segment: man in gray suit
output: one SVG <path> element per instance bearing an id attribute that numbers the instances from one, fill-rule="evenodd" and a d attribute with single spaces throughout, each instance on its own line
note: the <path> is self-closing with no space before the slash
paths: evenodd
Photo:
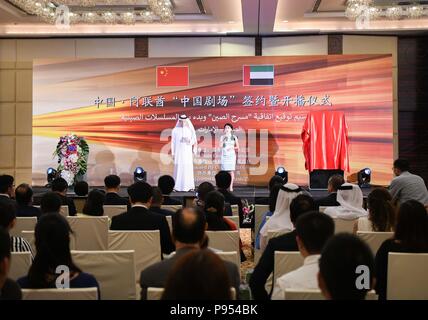
<path id="1" fill-rule="evenodd" d="M 147 288 L 151 287 L 164 288 L 169 272 L 178 260 L 187 253 L 193 250 L 199 250 L 205 241 L 206 219 L 204 213 L 198 209 L 190 208 L 185 208 L 172 215 L 172 221 L 173 237 L 175 244 L 176 252 L 169 258 L 150 266 L 141 272 L 140 283 L 142 290 L 141 295 L 142 299 L 146 299 L 147 293 Z M 225 265 L 229 275 L 232 284 L 236 291 L 238 297 L 239 293 L 240 279 L 238 268 L 235 264 L 225 261 Z"/>

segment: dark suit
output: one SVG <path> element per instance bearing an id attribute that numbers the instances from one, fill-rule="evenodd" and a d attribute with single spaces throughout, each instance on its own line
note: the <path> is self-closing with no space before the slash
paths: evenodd
<path id="1" fill-rule="evenodd" d="M 16 201 L 12 199 L 5 195 L 1 194 L 0 197 L 0 203 L 5 204 L 10 204 L 16 207 Z"/>
<path id="2" fill-rule="evenodd" d="M 67 197 L 60 194 L 57 194 L 60 196 L 62 203 L 62 205 L 67 205 L 69 210 L 69 216 L 76 216 L 77 212 L 73 199 Z"/>
<path id="3" fill-rule="evenodd" d="M 113 192 L 108 192 L 110 193 L 106 193 L 105 198 L 104 205 L 129 205 L 129 201 L 127 199 L 120 197 L 117 193 Z"/>
<path id="4" fill-rule="evenodd" d="M 240 220 L 241 224 L 242 223 L 243 217 L 243 207 L 242 203 L 241 198 L 235 196 L 234 194 L 227 190 L 223 189 L 218 189 L 218 192 L 222 193 L 225 198 L 225 202 L 230 204 L 231 205 L 238 205 Z"/>
<path id="5" fill-rule="evenodd" d="M 168 259 L 159 262 L 148 267 L 141 272 L 140 279 L 140 285 L 142 289 L 141 295 L 142 299 L 146 299 L 146 291 L 148 287 L 163 288 L 165 287 L 166 282 L 169 272 L 172 268 L 177 260 L 184 255 L 189 252 L 196 249 L 189 247 L 187 248 L 183 248 L 177 251 L 175 255 Z M 240 278 L 238 269 L 236 265 L 228 261 L 224 261 L 232 285 L 235 289 L 238 297 L 239 294 Z"/>
<path id="6" fill-rule="evenodd" d="M 160 234 L 161 244 L 162 253 L 171 253 L 175 249 L 173 245 L 169 228 L 166 218 L 164 216 L 154 213 L 143 207 L 135 206 L 126 212 L 116 216 L 112 218 L 110 230 L 160 230 Z"/>
<path id="7" fill-rule="evenodd" d="M 174 212 L 169 210 L 163 209 L 160 207 L 151 207 L 150 210 L 151 211 L 155 213 L 160 214 L 164 216 L 171 216 L 175 213 Z"/>
<path id="8" fill-rule="evenodd" d="M 329 195 L 323 198 L 316 200 L 315 199 L 315 204 L 318 208 L 321 206 L 325 207 L 332 206 L 340 206 L 340 205 L 337 201 L 337 193 L 330 193 Z"/>
<path id="9" fill-rule="evenodd" d="M 296 231 L 293 231 L 275 238 L 273 238 L 269 241 L 267 246 L 261 257 L 259 262 L 255 268 L 249 282 L 253 297 L 256 300 L 269 300 L 271 292 L 268 294 L 265 289 L 265 284 L 269 276 L 274 270 L 274 255 L 275 251 L 298 251 L 298 248 L 296 240 Z"/>
<path id="10" fill-rule="evenodd" d="M 183 204 L 182 201 L 180 201 L 176 199 L 169 197 L 171 196 L 165 195 L 163 197 L 163 205 L 181 205 Z"/>
<path id="11" fill-rule="evenodd" d="M 41 213 L 40 209 L 33 206 L 17 205 L 17 209 L 16 214 L 17 217 L 35 217 L 39 218 L 41 214 Z"/>

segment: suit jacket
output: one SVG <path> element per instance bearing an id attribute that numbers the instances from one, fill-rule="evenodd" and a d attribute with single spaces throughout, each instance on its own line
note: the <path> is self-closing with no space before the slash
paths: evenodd
<path id="1" fill-rule="evenodd" d="M 253 297 L 256 300 L 269 300 L 271 292 L 268 294 L 265 289 L 265 284 L 269 276 L 274 270 L 274 255 L 275 251 L 298 251 L 298 248 L 296 240 L 296 230 L 293 231 L 275 238 L 273 238 L 269 241 L 267 246 L 261 257 L 259 262 L 255 268 L 249 282 Z M 272 288 L 275 286 L 273 284 Z"/>
<path id="2" fill-rule="evenodd" d="M 175 213 L 174 212 L 169 210 L 163 209 L 159 207 L 151 207 L 150 210 L 151 211 L 155 213 L 160 214 L 164 216 L 171 216 Z"/>
<path id="3" fill-rule="evenodd" d="M 106 193 L 105 198 L 104 205 L 129 205 L 129 204 L 128 200 L 124 198 L 119 196 L 118 194 L 113 192 L 108 192 L 110 193 Z"/>
<path id="4" fill-rule="evenodd" d="M 315 205 L 319 208 L 321 206 L 325 207 L 330 206 L 340 206 L 340 205 L 337 201 L 337 193 L 330 193 L 329 195 L 323 198 L 319 199 L 315 201 Z"/>
<path id="5" fill-rule="evenodd" d="M 9 204 L 10 204 L 16 207 L 16 201 L 4 195 L 0 195 L 0 203 Z"/>
<path id="6" fill-rule="evenodd" d="M 16 214 L 17 217 L 35 217 L 39 218 L 41 214 L 41 212 L 39 208 L 32 206 L 17 205 L 17 209 Z"/>
<path id="7" fill-rule="evenodd" d="M 189 247 L 187 248 L 183 248 L 179 250 L 170 258 L 161 261 L 148 267 L 141 272 L 140 279 L 140 285 L 142 289 L 141 295 L 142 299 L 146 299 L 147 287 L 164 288 L 166 283 L 169 272 L 172 268 L 177 260 L 184 255 L 189 252 L 196 249 Z M 224 261 L 227 271 L 231 280 L 232 285 L 235 289 L 237 294 L 237 299 L 239 295 L 240 279 L 239 272 L 237 266 L 233 263 L 226 261 Z"/>
<path id="8" fill-rule="evenodd" d="M 77 212 L 73 199 L 67 197 L 60 194 L 58 195 L 60 196 L 62 203 L 62 205 L 67 205 L 69 210 L 69 216 L 76 216 Z"/>
<path id="9" fill-rule="evenodd" d="M 171 239 L 171 235 L 167 221 L 165 217 L 156 213 L 154 213 L 143 207 L 136 206 L 132 208 L 126 212 L 116 216 L 112 218 L 112 221 L 110 229 L 113 230 L 160 230 L 160 234 L 161 244 L 162 253 L 171 253 L 175 249 Z"/>
<path id="10" fill-rule="evenodd" d="M 163 202 L 164 205 L 180 205 L 184 204 L 182 202 L 167 195 L 162 196 L 164 197 Z"/>
<path id="11" fill-rule="evenodd" d="M 222 193 L 225 198 L 225 202 L 230 204 L 231 205 L 238 205 L 240 220 L 241 224 L 242 223 L 243 215 L 243 207 L 242 203 L 241 198 L 235 196 L 234 194 L 227 190 L 223 189 L 218 189 L 218 192 Z"/>

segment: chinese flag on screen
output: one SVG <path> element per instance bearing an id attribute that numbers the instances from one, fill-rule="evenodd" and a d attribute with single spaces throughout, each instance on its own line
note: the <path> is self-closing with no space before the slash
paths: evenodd
<path id="1" fill-rule="evenodd" d="M 157 71 L 157 87 L 184 87 L 189 86 L 189 66 L 157 66 L 156 73 Z"/>

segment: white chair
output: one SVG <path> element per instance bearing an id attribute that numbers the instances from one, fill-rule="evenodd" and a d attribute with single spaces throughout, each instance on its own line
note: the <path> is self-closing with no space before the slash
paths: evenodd
<path id="1" fill-rule="evenodd" d="M 223 251 L 229 252 L 233 251 L 240 252 L 239 233 L 238 229 L 233 231 L 205 231 L 209 239 L 209 243 L 208 246 L 215 249 Z"/>
<path id="2" fill-rule="evenodd" d="M 312 289 L 314 290 L 306 289 L 287 289 L 284 293 L 284 299 L 287 300 L 326 300 L 319 289 Z"/>
<path id="3" fill-rule="evenodd" d="M 32 248 L 32 252 L 35 254 L 36 253 L 35 240 L 34 235 L 34 231 L 24 231 L 26 230 L 22 231 L 20 236 L 26 240 L 30 244 Z"/>
<path id="4" fill-rule="evenodd" d="M 379 248 L 385 240 L 392 238 L 394 234 L 393 232 L 374 232 L 358 231 L 357 234 L 360 238 L 368 244 L 372 251 L 375 256 Z"/>
<path id="5" fill-rule="evenodd" d="M 60 289 L 22 289 L 22 294 L 23 300 L 98 300 L 98 291 L 96 287 L 91 288 L 82 288 Z"/>
<path id="6" fill-rule="evenodd" d="M 164 288 L 158 288 L 150 287 L 148 288 L 147 289 L 147 300 L 161 300 L 164 290 Z M 234 287 L 231 287 L 231 300 L 236 300 L 236 291 Z"/>
<path id="7" fill-rule="evenodd" d="M 389 253 L 388 262 L 387 289 L 387 300 L 428 300 L 428 279 L 426 272 L 428 269 L 428 253 L 422 253 L 418 254 L 412 253 Z"/>
<path id="8" fill-rule="evenodd" d="M 300 252 L 275 251 L 274 260 L 274 272 L 273 283 L 276 283 L 276 280 L 283 275 L 295 270 L 303 265 L 304 258 L 301 256 Z"/>
<path id="9" fill-rule="evenodd" d="M 227 261 L 228 261 L 235 264 L 240 272 L 240 255 L 235 251 L 231 252 L 220 252 L 216 253 L 222 260 Z"/>
<path id="10" fill-rule="evenodd" d="M 125 212 L 127 211 L 127 206 L 125 205 L 105 205 L 103 206 L 104 212 L 104 216 L 108 216 L 111 219 L 115 216 Z"/>
<path id="11" fill-rule="evenodd" d="M 338 218 L 333 218 L 333 219 L 335 223 L 335 234 L 342 233 L 349 233 L 353 234 L 354 232 L 354 225 L 357 223 L 358 219 L 351 220 L 347 220 Z"/>
<path id="12" fill-rule="evenodd" d="M 72 251 L 72 257 L 75 264 L 85 272 L 92 274 L 96 279 L 100 287 L 101 300 L 135 300 L 137 296 L 137 291 L 135 276 L 135 263 L 133 250 L 125 250 L 123 251 Z"/>
<path id="13" fill-rule="evenodd" d="M 240 229 L 239 216 L 225 216 L 226 219 L 228 219 L 233 222 L 236 226 L 238 230 Z"/>
<path id="14" fill-rule="evenodd" d="M 238 216 L 239 218 L 239 206 L 237 205 L 231 205 L 231 209 L 233 217 L 234 216 Z"/>
<path id="15" fill-rule="evenodd" d="M 172 233 L 172 216 L 166 216 L 166 218 L 171 235 Z"/>
<path id="16" fill-rule="evenodd" d="M 37 217 L 17 217 L 15 226 L 10 231 L 10 235 L 13 236 L 21 236 L 21 232 L 25 230 L 26 231 L 34 231 L 35 227 L 37 223 Z"/>
<path id="17" fill-rule="evenodd" d="M 155 230 L 151 231 L 109 231 L 108 235 L 109 237 L 109 243 L 108 250 L 134 250 L 135 254 L 136 274 L 136 281 L 139 282 L 141 270 L 142 271 L 149 266 L 161 260 L 160 230 Z"/>
<path id="18" fill-rule="evenodd" d="M 177 210 L 182 209 L 183 206 L 181 205 L 162 205 L 161 208 L 167 210 L 171 211 L 175 213 Z"/>
<path id="19" fill-rule="evenodd" d="M 9 278 L 10 278 L 14 280 L 20 279 L 19 278 L 27 275 L 30 267 L 32 263 L 31 254 L 30 252 L 12 252 L 11 255 L 11 264 L 9 274 Z"/>
<path id="20" fill-rule="evenodd" d="M 60 214 L 65 217 L 68 217 L 69 215 L 69 209 L 67 205 L 62 205 L 60 208 Z M 39 208 L 40 210 L 40 206 L 39 205 L 35 205 L 37 206 L 33 206 Z"/>
<path id="21" fill-rule="evenodd" d="M 267 205 L 257 205 L 256 203 L 255 208 L 255 213 L 254 220 L 255 218 L 254 230 L 256 234 L 258 233 L 263 216 L 268 210 L 269 212 L 269 206 Z"/>
<path id="22" fill-rule="evenodd" d="M 73 238 L 75 239 L 75 243 L 74 248 L 77 250 L 85 250 L 87 251 L 92 250 L 96 251 L 99 250 L 106 250 L 108 247 L 108 236 L 109 222 L 107 216 L 93 217 L 87 217 L 67 217 L 67 222 L 68 220 L 70 226 L 73 231 Z"/>
<path id="23" fill-rule="evenodd" d="M 319 209 L 320 212 L 323 213 L 324 213 L 327 208 L 331 208 L 328 206 L 320 206 Z"/>
<path id="24" fill-rule="evenodd" d="M 285 234 L 289 232 L 292 232 L 290 231 L 268 231 L 267 242 L 271 239 Z"/>

